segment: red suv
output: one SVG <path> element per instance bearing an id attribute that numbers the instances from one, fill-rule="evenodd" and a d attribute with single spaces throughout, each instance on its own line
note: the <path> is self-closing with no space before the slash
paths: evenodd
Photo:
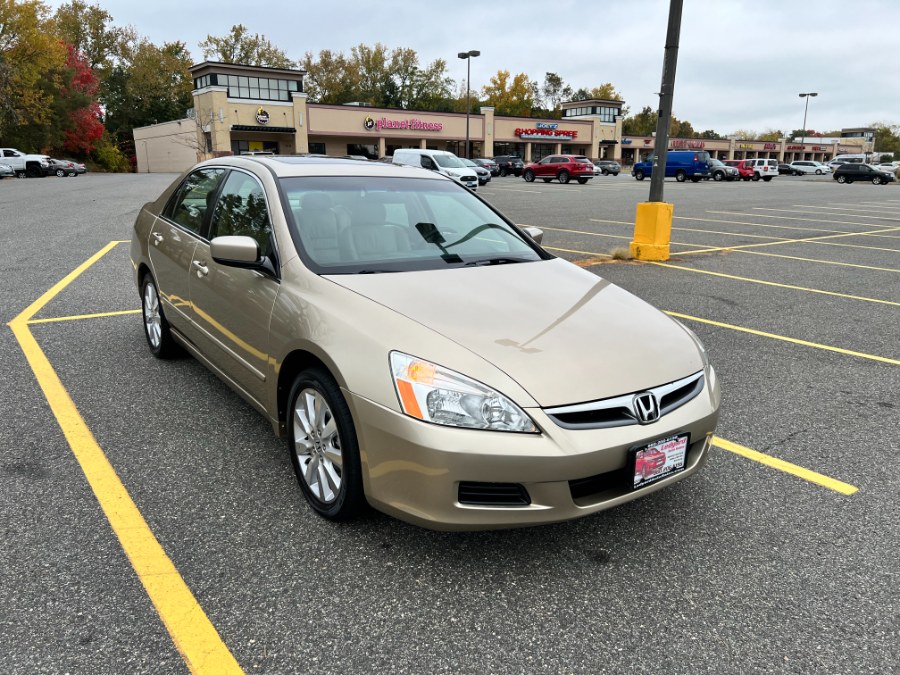
<path id="1" fill-rule="evenodd" d="M 739 172 L 739 178 L 748 181 L 752 179 L 755 173 L 754 168 L 754 160 L 723 160 L 723 163 L 729 166 L 732 166 L 737 168 Z"/>
<path id="2" fill-rule="evenodd" d="M 526 164 L 522 175 L 527 182 L 533 182 L 535 178 L 539 178 L 548 183 L 555 178 L 564 184 L 575 178 L 579 184 L 585 184 L 590 179 L 594 177 L 594 166 L 590 159 L 584 156 L 572 155 L 551 155 L 535 163 Z"/>

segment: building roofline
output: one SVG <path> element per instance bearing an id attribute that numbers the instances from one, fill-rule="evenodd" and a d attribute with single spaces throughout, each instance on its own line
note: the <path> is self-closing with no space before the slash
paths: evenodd
<path id="1" fill-rule="evenodd" d="M 306 75 L 306 71 L 301 69 L 295 69 L 279 68 L 267 66 L 256 66 L 234 63 L 207 61 L 192 65 L 188 71 L 195 77 L 197 73 L 208 70 L 219 72 L 226 72 L 230 71 L 246 73 L 258 72 L 275 73 L 285 75 L 298 76 L 302 76 Z"/>

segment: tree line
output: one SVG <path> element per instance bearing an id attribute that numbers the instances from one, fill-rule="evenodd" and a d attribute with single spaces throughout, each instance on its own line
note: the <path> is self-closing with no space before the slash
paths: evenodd
<path id="1" fill-rule="evenodd" d="M 53 11 L 41 0 L 0 0 L 0 145 L 93 161 L 98 168 L 116 171 L 129 170 L 134 164 L 133 128 L 183 118 L 192 104 L 191 52 L 183 41 L 153 43 L 131 26 L 117 26 L 112 16 L 98 4 L 72 0 Z M 481 106 L 493 106 L 497 115 L 560 118 L 562 102 L 595 99 L 622 101 L 620 94 L 609 81 L 590 88 L 573 88 L 558 73 L 546 72 L 542 80 L 500 69 L 480 88 L 467 91 L 467 81 L 450 78 L 447 62 L 441 58 L 423 65 L 414 49 L 360 44 L 347 53 L 325 49 L 295 62 L 263 35 L 252 33 L 240 23 L 223 36 L 208 35 L 198 46 L 206 60 L 305 70 L 304 87 L 311 102 L 338 104 L 359 103 L 380 107 L 441 112 L 466 112 L 477 112 Z M 627 135 L 649 135 L 656 130 L 657 113 L 649 105 L 633 115 L 624 107 L 623 132 Z M 673 117 L 669 135 L 681 138 L 722 138 L 712 129 L 696 132 L 690 123 Z M 900 128 L 882 124 L 875 133 L 887 151 L 900 151 Z M 767 140 L 766 136 L 783 137 L 782 131 L 771 130 L 762 134 L 745 131 L 734 132 L 741 138 Z"/>

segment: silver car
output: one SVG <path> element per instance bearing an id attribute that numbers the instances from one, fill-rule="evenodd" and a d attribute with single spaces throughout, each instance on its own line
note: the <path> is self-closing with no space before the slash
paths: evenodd
<path id="1" fill-rule="evenodd" d="M 151 354 L 164 359 L 186 349 L 267 418 L 277 434 L 285 438 L 300 488 L 314 511 L 327 518 L 345 521 L 367 504 L 409 522 L 436 529 L 477 529 L 523 526 L 577 518 L 638 498 L 696 473 L 706 462 L 721 397 L 717 377 L 698 338 L 683 325 L 608 281 L 548 253 L 539 244 L 540 230 L 516 226 L 475 194 L 444 176 L 418 168 L 338 159 L 273 156 L 218 158 L 199 164 L 177 179 L 158 199 L 142 207 L 134 226 L 130 256 L 142 303 L 143 327 Z"/>

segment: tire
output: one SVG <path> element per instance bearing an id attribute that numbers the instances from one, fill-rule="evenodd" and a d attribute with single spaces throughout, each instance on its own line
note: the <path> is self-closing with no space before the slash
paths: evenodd
<path id="1" fill-rule="evenodd" d="M 644 177 L 644 172 L 640 170 L 636 171 L 635 171 L 634 175 L 635 179 L 639 181 L 643 181 L 645 176 Z"/>
<path id="2" fill-rule="evenodd" d="M 771 181 L 773 177 L 771 176 L 767 176 L 762 178 L 762 180 L 765 182 L 769 182 Z"/>
<path id="3" fill-rule="evenodd" d="M 570 175 L 568 171 L 563 170 L 558 174 L 557 178 L 561 184 L 567 184 L 570 179 Z"/>
<path id="4" fill-rule="evenodd" d="M 182 349 L 174 340 L 160 302 L 158 290 L 153 277 L 148 272 L 143 278 L 141 284 L 142 312 L 145 337 L 151 352 L 157 359 L 170 359 L 182 354 Z"/>
<path id="5" fill-rule="evenodd" d="M 838 183 L 839 183 L 843 184 L 847 182 L 846 176 L 842 175 L 838 175 L 836 179 Z"/>
<path id="6" fill-rule="evenodd" d="M 605 176 L 609 175 L 609 173 L 606 169 L 602 169 L 601 171 L 601 175 Z"/>
<path id="7" fill-rule="evenodd" d="M 761 178 L 759 174 L 754 173 L 753 177 L 752 175 L 752 180 L 756 182 L 758 182 L 760 179 Z"/>
<path id="8" fill-rule="evenodd" d="M 614 177 L 619 175 L 619 173 L 617 172 L 615 172 L 611 174 L 614 176 Z"/>
<path id="9" fill-rule="evenodd" d="M 815 172 L 816 175 L 822 175 L 823 173 L 823 171 L 819 169 L 818 168 Z"/>
<path id="10" fill-rule="evenodd" d="M 66 173 L 63 169 L 58 169 L 55 171 L 55 175 L 58 177 L 63 177 L 67 174 Z"/>
<path id="11" fill-rule="evenodd" d="M 552 179 L 548 178 L 542 178 L 542 181 L 546 183 L 550 183 Z"/>
<path id="12" fill-rule="evenodd" d="M 685 182 L 686 178 L 686 174 L 684 171 L 680 170 L 678 171 L 677 171 L 675 175 L 676 181 L 681 182 Z"/>
<path id="13" fill-rule="evenodd" d="M 77 172 L 71 172 L 67 175 L 70 177 L 77 177 Z"/>
<path id="14" fill-rule="evenodd" d="M 38 166 L 30 165 L 26 167 L 25 174 L 28 177 L 43 177 L 44 175 L 43 171 Z"/>
<path id="15" fill-rule="evenodd" d="M 508 170 L 504 167 L 505 168 L 501 168 L 499 174 L 502 177 L 506 177 L 508 174 Z"/>
<path id="16" fill-rule="evenodd" d="M 699 183 L 701 179 L 701 177 L 699 176 L 692 176 L 691 178 L 691 182 L 695 183 Z"/>
<path id="17" fill-rule="evenodd" d="M 581 178 L 577 178 L 577 182 L 582 185 L 587 183 L 589 179 L 587 178 L 579 177 Z"/>
<path id="18" fill-rule="evenodd" d="M 355 516 L 364 504 L 358 443 L 352 417 L 338 385 L 328 372 L 319 368 L 312 368 L 300 373 L 295 379 L 290 391 L 287 423 L 289 452 L 299 485 L 310 506 L 320 515 L 333 521 L 345 521 Z"/>
<path id="19" fill-rule="evenodd" d="M 880 177 L 877 176 L 872 178 L 872 181 L 873 185 L 880 185 L 884 183 L 886 184 L 887 181 L 885 181 Z"/>
<path id="20" fill-rule="evenodd" d="M 529 182 L 534 182 L 535 178 L 533 171 L 529 170 L 528 170 L 524 172 L 523 176 L 525 181 L 531 183 Z"/>
<path id="21" fill-rule="evenodd" d="M 725 177 L 723 173 L 719 171 L 713 173 L 713 180 L 717 182 L 721 182 Z"/>
<path id="22" fill-rule="evenodd" d="M 15 173 L 15 177 L 18 178 L 26 178 L 27 176 L 26 172 L 23 170 L 16 170 Z"/>

